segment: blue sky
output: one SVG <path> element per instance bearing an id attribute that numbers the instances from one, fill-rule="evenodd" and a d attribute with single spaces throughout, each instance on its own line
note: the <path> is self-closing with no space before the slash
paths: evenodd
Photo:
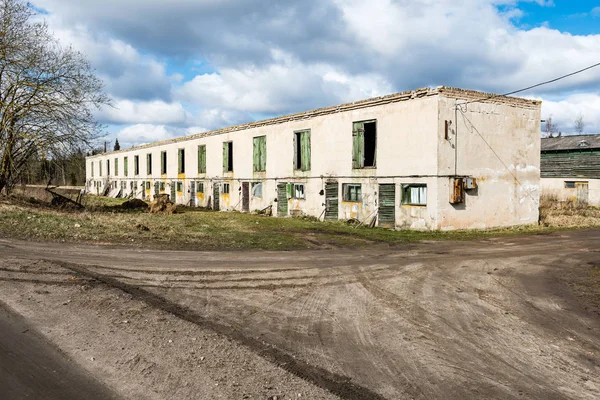
<path id="1" fill-rule="evenodd" d="M 521 88 L 600 62 L 600 2 L 553 0 L 369 0 L 311 0 L 295 1 L 251 0 L 170 0 L 168 4 L 161 0 L 33 0 L 33 4 L 62 43 L 70 44 L 87 55 L 114 100 L 114 108 L 101 109 L 96 117 L 107 126 L 109 142 L 117 136 L 123 147 L 209 130 L 262 118 L 317 108 L 421 87 L 445 85 L 501 93 Z M 551 116 L 564 133 L 572 132 L 575 118 L 583 114 L 586 133 L 600 133 L 600 67 L 572 78 L 521 95 L 543 100 L 543 118 Z"/>

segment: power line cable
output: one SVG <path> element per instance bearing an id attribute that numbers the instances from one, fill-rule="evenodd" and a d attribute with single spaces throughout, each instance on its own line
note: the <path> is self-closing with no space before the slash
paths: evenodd
<path id="1" fill-rule="evenodd" d="M 472 103 L 484 101 L 497 97 L 508 96 L 525 91 L 542 86 L 559 81 L 564 79 L 581 73 L 600 66 L 600 63 L 597 63 L 584 68 L 553 79 L 536 84 L 528 87 L 513 91 L 503 94 L 496 94 L 483 98 L 466 102 L 460 105 L 466 105 Z"/>

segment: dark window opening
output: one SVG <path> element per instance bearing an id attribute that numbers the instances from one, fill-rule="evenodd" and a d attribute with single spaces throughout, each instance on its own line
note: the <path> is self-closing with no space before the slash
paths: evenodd
<path id="1" fill-rule="evenodd" d="M 311 152 L 310 143 L 310 130 L 294 132 L 294 169 L 297 170 L 306 171 L 310 170 L 310 150 Z"/>
<path id="2" fill-rule="evenodd" d="M 148 175 L 152 174 L 152 154 L 150 153 L 148 154 L 147 155 L 147 173 Z"/>
<path id="3" fill-rule="evenodd" d="M 231 142 L 224 142 L 223 145 L 223 168 L 224 172 L 233 172 L 233 143 Z"/>
<path id="4" fill-rule="evenodd" d="M 376 122 L 369 122 L 364 124 L 364 167 L 374 167 L 376 164 Z"/>
<path id="5" fill-rule="evenodd" d="M 166 151 L 162 151 L 161 154 L 161 174 L 166 174 L 167 172 L 167 155 Z"/>
<path id="6" fill-rule="evenodd" d="M 135 175 L 139 175 L 139 156 L 135 155 L 137 156 L 134 156 L 134 173 Z"/>
<path id="7" fill-rule="evenodd" d="M 181 174 L 185 173 L 185 153 L 184 149 L 179 149 L 178 152 L 178 173 Z"/>

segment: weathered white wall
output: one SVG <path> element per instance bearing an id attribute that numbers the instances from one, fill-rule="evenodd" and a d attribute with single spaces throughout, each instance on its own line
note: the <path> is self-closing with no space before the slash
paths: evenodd
<path id="1" fill-rule="evenodd" d="M 449 175 L 454 175 L 455 149 L 455 134 L 450 142 L 444 139 L 444 121 L 455 119 L 455 100 L 441 95 L 434 89 L 423 97 L 382 102 L 372 106 L 358 105 L 341 112 L 329 111 L 323 115 L 309 115 L 304 119 L 290 120 L 220 134 L 181 139 L 151 146 L 87 157 L 87 179 L 103 184 L 107 180 L 106 159 L 111 161 L 111 183 L 126 180 L 128 195 L 131 182 L 152 181 L 147 197 L 154 195 L 153 181 L 166 182 L 165 192 L 170 193 L 170 183 L 184 182 L 184 189 L 176 195 L 177 203 L 186 204 L 194 194 L 188 193 L 191 180 L 204 182 L 204 194 L 197 196 L 199 206 L 207 206 L 212 203 L 213 187 L 228 181 L 231 194 L 220 194 L 221 210 L 241 209 L 241 182 L 263 181 L 263 197 L 250 197 L 250 211 L 259 210 L 271 205 L 277 216 L 277 183 L 287 182 L 304 183 L 306 199 L 288 199 L 289 213 L 322 216 L 326 196 L 319 194 L 328 179 L 339 182 L 339 219 L 356 218 L 362 220 L 377 213 L 379 184 L 395 183 L 396 187 L 396 224 L 397 228 L 434 229 L 483 228 L 537 222 L 539 195 L 540 106 L 523 107 L 504 104 L 469 104 L 466 114 L 507 166 L 503 165 L 476 133 L 469 129 L 460 115 L 458 121 L 457 174 L 475 176 L 479 182 L 479 192 L 468 194 L 464 205 L 452 206 L 449 202 Z M 377 120 L 377 168 L 352 169 L 352 126 L 354 121 Z M 311 129 L 311 171 L 293 171 L 293 140 L 295 131 Z M 401 187 L 403 183 L 427 184 L 428 199 L 426 207 L 401 205 Z M 253 172 L 253 137 L 267 135 L 266 172 Z M 361 203 L 343 202 L 343 183 L 361 183 L 363 197 Z M 223 142 L 233 141 L 234 172 L 223 174 Z M 197 147 L 200 143 L 206 145 L 206 174 L 197 174 Z M 186 158 L 185 174 L 177 174 L 179 148 L 185 149 Z M 167 175 L 160 175 L 160 154 L 164 149 L 168 155 Z M 152 175 L 146 175 L 146 153 L 152 153 Z M 140 174 L 134 175 L 134 155 L 140 155 Z M 123 156 L 129 157 L 129 176 L 123 176 Z M 119 175 L 114 175 L 114 157 L 119 157 Z M 98 161 L 103 161 L 103 175 L 99 178 Z M 93 178 L 89 165 L 95 162 Z M 518 176 L 518 184 L 511 174 Z M 95 194 L 96 188 L 88 186 Z"/>
<path id="2" fill-rule="evenodd" d="M 600 179 L 578 178 L 541 178 L 542 195 L 544 195 L 556 197 L 559 201 L 575 201 L 577 198 L 577 189 L 571 188 L 565 188 L 565 181 L 582 182 L 588 182 L 588 205 L 600 206 Z"/>
<path id="3" fill-rule="evenodd" d="M 457 100 L 441 96 L 440 101 L 439 150 L 438 154 L 440 175 L 462 175 L 475 177 L 478 182 L 478 189 L 466 191 L 465 203 L 453 205 L 449 203 L 450 191 L 450 178 L 439 178 L 439 229 L 485 228 L 529 224 L 537 224 L 539 215 L 540 176 L 540 147 L 541 103 L 527 108 L 517 104 L 511 104 L 509 99 L 500 104 L 475 102 L 456 108 L 457 103 L 465 103 L 465 100 Z M 452 121 L 449 141 L 444 138 L 445 120 Z"/>

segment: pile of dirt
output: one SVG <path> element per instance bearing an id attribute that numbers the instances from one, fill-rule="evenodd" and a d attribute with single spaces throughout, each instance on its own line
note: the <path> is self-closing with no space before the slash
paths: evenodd
<path id="1" fill-rule="evenodd" d="M 120 207 L 127 210 L 142 209 L 146 209 L 148 208 L 148 204 L 140 199 L 135 198 L 122 203 Z"/>
<path id="2" fill-rule="evenodd" d="M 155 200 L 150 204 L 149 209 L 149 213 L 159 213 L 172 214 L 176 212 L 176 206 L 169 198 L 169 194 L 160 194 L 155 196 Z"/>

